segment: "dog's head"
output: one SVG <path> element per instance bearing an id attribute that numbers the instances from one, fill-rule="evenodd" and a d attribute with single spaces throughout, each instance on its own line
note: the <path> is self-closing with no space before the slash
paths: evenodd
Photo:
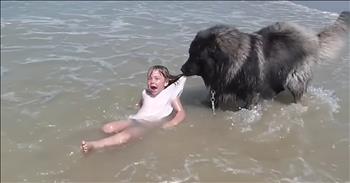
<path id="1" fill-rule="evenodd" d="M 224 60 L 227 55 L 223 54 L 218 44 L 217 40 L 217 36 L 224 30 L 228 28 L 227 26 L 221 25 L 219 26 L 215 26 L 205 30 L 199 31 L 194 39 L 191 44 L 189 50 L 189 58 L 182 67 L 181 70 L 185 76 L 190 76 L 197 75 L 202 77 L 206 81 L 213 78 L 216 74 L 217 70 L 217 64 L 222 60 Z"/>
<path id="2" fill-rule="evenodd" d="M 182 71 L 184 75 L 189 76 L 197 75 L 202 77 L 206 70 L 209 71 L 211 70 L 213 63 L 214 65 L 214 60 L 211 59 L 209 51 L 213 47 L 214 35 L 209 32 L 208 30 L 206 30 L 198 32 L 196 36 L 192 42 L 189 49 L 189 57 L 188 59 L 182 67 L 181 70 Z"/>
<path id="3" fill-rule="evenodd" d="M 238 49 L 240 51 L 240 43 L 242 36 L 240 32 L 236 29 L 232 27 L 224 25 L 218 25 L 198 32 L 196 36 L 192 42 L 189 49 L 189 58 L 181 68 L 181 70 L 185 76 L 190 76 L 197 75 L 202 77 L 206 85 L 218 79 L 226 78 L 228 73 L 230 75 L 229 70 L 236 66 L 235 61 Z"/>

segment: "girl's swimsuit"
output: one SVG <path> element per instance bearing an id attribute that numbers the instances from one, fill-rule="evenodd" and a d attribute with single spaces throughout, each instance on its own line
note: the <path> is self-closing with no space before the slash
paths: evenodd
<path id="1" fill-rule="evenodd" d="M 157 95 L 153 97 L 149 95 L 145 88 L 142 92 L 142 97 L 143 101 L 142 106 L 138 112 L 136 114 L 129 116 L 129 119 L 134 120 L 141 122 L 144 121 L 155 122 L 160 121 L 170 115 L 173 111 L 172 102 L 176 97 L 180 96 L 183 90 L 186 79 L 186 77 L 182 76 L 175 82 L 170 85 L 162 91 Z"/>

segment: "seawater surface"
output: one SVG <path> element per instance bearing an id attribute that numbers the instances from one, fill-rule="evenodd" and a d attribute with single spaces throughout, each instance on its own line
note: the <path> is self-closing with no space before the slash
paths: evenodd
<path id="1" fill-rule="evenodd" d="M 307 93 L 299 104 L 288 104 L 284 101 L 289 100 L 289 93 L 283 93 L 274 100 L 264 102 L 252 110 L 243 110 L 236 112 L 220 111 L 214 116 L 209 108 L 201 104 L 208 94 L 200 77 L 188 78 L 182 97 L 187 116 L 186 121 L 171 131 L 157 130 L 141 140 L 120 147 L 101 150 L 85 156 L 80 152 L 79 146 L 82 139 L 91 140 L 105 137 L 99 127 L 110 121 L 123 119 L 135 112 L 134 104 L 139 100 L 141 90 L 146 86 L 146 71 L 149 66 L 159 64 L 167 66 L 173 74 L 180 73 L 180 67 L 187 59 L 189 46 L 197 31 L 218 24 L 230 24 L 245 32 L 252 32 L 277 21 L 289 21 L 301 24 L 317 31 L 330 24 L 337 18 L 338 14 L 325 12 L 284 1 L 260 2 L 216 2 L 212 1 L 198 2 L 159 2 L 67 1 L 48 2 L 40 1 L 1 2 L 1 182 L 192 182 L 349 182 L 349 51 L 345 52 L 339 59 L 317 64 L 313 67 L 314 76 Z"/>

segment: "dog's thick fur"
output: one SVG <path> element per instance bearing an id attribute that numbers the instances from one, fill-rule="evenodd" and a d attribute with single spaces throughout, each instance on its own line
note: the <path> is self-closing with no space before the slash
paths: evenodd
<path id="1" fill-rule="evenodd" d="M 270 99 L 282 91 L 289 90 L 293 96 L 294 102 L 298 102 L 305 92 L 312 77 L 311 67 L 313 63 L 317 62 L 322 59 L 331 59 L 337 56 L 338 52 L 344 45 L 344 41 L 349 33 L 350 17 L 350 12 L 342 12 L 336 22 L 332 25 L 323 29 L 319 34 L 300 26 L 292 23 L 280 22 L 266 27 L 254 33 L 244 33 L 231 26 L 223 25 L 218 25 L 198 32 L 191 44 L 189 50 L 189 58 L 180 70 L 187 76 L 197 75 L 202 77 L 206 86 L 212 91 L 215 91 L 215 105 L 223 109 L 236 110 L 241 107 L 249 108 L 257 104 L 260 99 Z"/>

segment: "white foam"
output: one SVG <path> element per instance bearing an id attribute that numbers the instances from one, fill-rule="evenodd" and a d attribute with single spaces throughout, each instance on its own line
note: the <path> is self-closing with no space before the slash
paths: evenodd
<path id="1" fill-rule="evenodd" d="M 36 16 L 24 16 L 26 17 L 22 17 L 19 19 L 22 24 L 33 24 L 31 25 L 37 24 L 42 25 L 40 24 L 49 25 L 64 25 L 65 23 L 65 21 L 64 20 L 56 19 L 50 17 Z"/>
<path id="2" fill-rule="evenodd" d="M 11 102 L 17 102 L 21 101 L 21 98 L 17 96 L 15 92 L 8 92 L 1 95 L 1 100 L 3 100 Z"/>
<path id="3" fill-rule="evenodd" d="M 317 99 L 318 99 L 317 101 L 328 105 L 333 113 L 338 113 L 340 108 L 340 105 L 338 104 L 339 100 L 340 99 L 336 96 L 334 91 L 321 88 L 316 88 L 311 86 L 311 87 L 308 88 L 308 93 L 312 95 Z"/>
<path id="4" fill-rule="evenodd" d="M 241 130 L 242 133 L 250 131 L 252 131 L 251 124 L 253 124 L 261 120 L 262 114 L 263 114 L 261 105 L 256 105 L 253 110 L 244 109 L 244 108 L 238 111 L 234 112 L 226 112 L 226 120 L 228 120 L 232 121 L 231 125 L 234 126 L 238 126 Z"/>
<path id="5" fill-rule="evenodd" d="M 25 46 L 11 46 L 1 45 L 1 53 L 6 52 L 13 52 L 20 51 L 26 48 Z"/>
<path id="6" fill-rule="evenodd" d="M 114 30 L 118 30 L 118 31 L 127 29 L 127 26 L 131 26 L 131 24 L 126 22 L 121 19 L 118 19 L 114 21 L 110 24 L 111 29 Z"/>
<path id="7" fill-rule="evenodd" d="M 326 15 L 337 16 L 338 16 L 338 14 L 333 12 L 323 11 L 315 8 L 311 8 L 300 4 L 295 3 L 291 1 L 275 1 L 271 3 L 281 4 L 284 4 L 286 8 L 287 6 L 289 9 L 292 5 L 293 6 L 300 9 L 299 11 L 309 12 L 313 12 L 318 13 L 320 12 Z"/>

